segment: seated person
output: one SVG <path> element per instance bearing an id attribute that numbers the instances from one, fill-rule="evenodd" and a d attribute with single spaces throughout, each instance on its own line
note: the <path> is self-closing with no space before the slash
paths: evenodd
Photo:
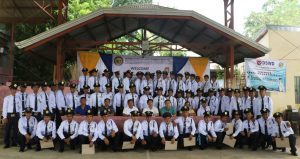
<path id="1" fill-rule="evenodd" d="M 287 121 L 283 121 L 282 118 L 283 114 L 279 112 L 277 112 L 273 115 L 274 119 L 275 117 L 276 123 L 274 123 L 273 127 L 272 138 L 274 142 L 275 140 L 275 138 L 281 138 L 283 140 L 288 138 L 291 150 L 291 154 L 294 156 L 298 156 L 297 154 L 297 150 L 295 144 L 296 146 L 296 138 L 294 134 L 294 132 L 290 126 L 290 123 Z M 285 148 L 282 150 L 285 151 Z M 276 148 L 276 144 L 275 142 L 275 146 Z"/>
<path id="2" fill-rule="evenodd" d="M 41 149 L 40 139 L 41 140 L 43 140 L 45 142 L 49 142 L 53 141 L 53 145 L 56 145 L 54 144 L 56 137 L 56 127 L 55 122 L 51 121 L 51 114 L 49 110 L 44 110 L 43 113 L 43 120 L 38 123 L 37 126 L 35 141 L 37 142 L 36 151 L 40 151 Z"/>
<path id="3" fill-rule="evenodd" d="M 207 99 L 206 98 L 202 98 L 200 101 L 201 104 L 197 111 L 197 116 L 203 117 L 204 115 L 203 116 L 204 112 L 209 111 L 210 111 L 210 108 L 207 104 Z"/>
<path id="4" fill-rule="evenodd" d="M 119 150 L 120 149 L 119 144 L 119 137 L 118 128 L 115 123 L 114 120 L 108 118 L 109 116 L 109 111 L 105 109 L 101 111 L 101 115 L 102 119 L 98 124 L 98 132 L 100 140 L 100 146 L 104 149 L 106 149 L 106 147 L 110 147 L 114 152 Z"/>
<path id="5" fill-rule="evenodd" d="M 275 148 L 274 141 L 272 144 L 272 139 L 271 135 L 272 135 L 273 124 L 275 123 L 275 119 L 273 117 L 269 117 L 269 112 L 270 112 L 268 108 L 265 108 L 261 110 L 261 115 L 263 116 L 257 120 L 259 124 L 260 131 L 259 135 L 259 139 L 261 147 L 263 150 L 267 148 L 271 145 L 273 145 L 273 148 Z"/>
<path id="6" fill-rule="evenodd" d="M 184 105 L 184 107 L 188 107 L 189 108 L 189 112 L 190 116 L 196 116 L 196 114 L 194 110 L 192 105 L 190 105 L 190 102 L 186 101 Z M 180 110 L 179 114 L 182 115 L 182 113 Z"/>
<path id="7" fill-rule="evenodd" d="M 90 147 L 93 147 L 98 137 L 97 130 L 97 123 L 93 121 L 93 114 L 92 110 L 87 110 L 86 117 L 86 119 L 80 123 L 78 132 L 78 136 L 80 147 L 80 152 L 81 154 L 81 149 L 83 144 L 89 144 Z"/>
<path id="8" fill-rule="evenodd" d="M 226 134 L 226 131 L 228 131 L 228 128 L 226 126 L 227 123 L 229 118 L 229 113 L 230 112 L 226 111 L 222 113 L 221 118 L 217 120 L 214 124 L 214 129 L 217 136 L 216 143 L 216 148 L 218 149 L 222 149 L 222 146 L 224 138 Z"/>
<path id="9" fill-rule="evenodd" d="M 216 142 L 216 138 L 217 138 L 216 134 L 214 130 L 214 125 L 212 121 L 211 120 L 211 112 L 207 111 L 208 112 L 204 112 L 204 119 L 199 121 L 198 126 L 198 131 L 200 135 L 200 143 L 199 148 L 202 149 L 202 150 L 207 148 L 209 143 L 213 143 Z"/>
<path id="10" fill-rule="evenodd" d="M 179 135 L 178 128 L 176 124 L 171 121 L 172 115 L 171 113 L 167 112 L 166 111 L 163 115 L 164 120 L 160 125 L 159 130 L 159 134 L 161 138 L 161 141 L 162 145 L 165 145 L 166 141 L 171 141 L 172 144 L 174 144 L 177 139 Z"/>
<path id="11" fill-rule="evenodd" d="M 123 126 L 124 132 L 123 141 L 130 141 L 132 145 L 133 144 L 139 143 L 141 133 L 142 129 L 142 125 L 141 124 L 137 119 L 137 117 L 139 114 L 138 110 L 134 110 L 130 112 L 131 114 L 131 118 L 127 119 L 124 123 L 124 128 Z"/>
<path id="12" fill-rule="evenodd" d="M 20 147 L 19 152 L 24 152 L 25 147 L 27 144 L 28 149 L 31 149 L 31 145 L 34 144 L 34 140 L 33 140 L 36 135 L 37 123 L 37 122 L 36 118 L 32 116 L 32 109 L 29 107 L 28 106 L 25 110 L 25 116 L 21 117 L 18 122 L 19 134 L 19 141 Z"/>
<path id="13" fill-rule="evenodd" d="M 73 119 L 74 111 L 70 108 L 69 107 L 66 111 L 66 120 L 63 121 L 59 127 L 57 131 L 57 133 L 59 137 L 59 152 L 63 152 L 64 150 L 64 144 L 69 144 L 71 149 L 74 150 L 76 145 L 78 141 L 77 136 L 78 138 L 78 132 L 79 124 L 74 120 Z"/>
<path id="14" fill-rule="evenodd" d="M 184 146 L 184 138 L 189 138 L 189 140 L 193 140 L 191 139 L 195 136 L 196 128 L 195 123 L 192 117 L 190 117 L 189 112 L 189 107 L 184 106 L 184 107 L 181 108 L 182 116 L 178 117 L 175 121 L 178 125 L 179 132 L 178 143 L 178 147 L 183 148 Z M 189 150 L 192 150 L 192 147 L 188 147 Z"/>
<path id="15" fill-rule="evenodd" d="M 123 116 L 130 116 L 132 111 L 138 111 L 138 109 L 135 105 L 134 107 L 134 101 L 131 99 L 130 98 L 127 102 L 127 104 L 128 106 L 123 109 Z"/>
<path id="16" fill-rule="evenodd" d="M 239 111 L 233 111 L 233 114 L 232 114 L 234 118 L 233 118 L 231 122 L 233 125 L 233 132 L 230 136 L 230 139 L 236 139 L 236 141 L 234 147 L 237 147 L 242 148 L 243 144 L 242 146 L 242 137 L 241 133 L 243 130 L 243 123 L 240 117 L 241 116 Z"/>
<path id="17" fill-rule="evenodd" d="M 165 102 L 165 107 L 161 108 L 160 111 L 161 116 L 162 115 L 166 113 L 167 112 L 169 112 L 172 116 L 176 116 L 176 109 L 175 108 L 171 106 L 171 101 L 168 99 L 166 99 Z"/>
<path id="18" fill-rule="evenodd" d="M 244 112 L 246 115 L 246 120 L 243 121 L 243 127 L 244 131 L 241 132 L 241 133 L 243 137 L 244 143 L 248 143 L 248 147 L 255 151 L 257 150 L 258 134 L 259 129 L 259 125 L 257 121 L 254 117 L 251 109 L 247 108 L 244 111 Z"/>
<path id="19" fill-rule="evenodd" d="M 153 114 L 153 116 L 158 116 L 159 114 L 158 109 L 157 108 L 153 106 L 153 99 L 148 99 L 147 102 L 147 108 L 146 106 L 143 110 L 143 114 L 144 116 L 146 111 L 151 111 Z"/>
<path id="20" fill-rule="evenodd" d="M 157 150 L 157 146 L 159 142 L 158 130 L 158 126 L 157 122 L 153 119 L 152 120 L 153 114 L 153 112 L 151 111 L 147 111 L 145 112 L 146 118 L 142 123 L 142 129 L 140 137 L 142 141 L 142 145 L 147 149 L 149 149 L 153 151 L 155 151 Z"/>
<path id="21" fill-rule="evenodd" d="M 110 106 L 110 100 L 111 99 L 108 98 L 104 99 L 104 104 L 101 108 L 100 106 L 100 110 L 99 108 L 100 112 L 99 114 L 105 110 L 106 110 L 108 115 L 110 116 L 114 116 L 115 113 L 113 108 L 114 107 Z"/>
<path id="22" fill-rule="evenodd" d="M 86 98 L 85 97 L 81 97 L 80 100 L 80 106 L 77 106 L 75 110 L 75 114 L 78 115 L 86 115 L 87 114 L 87 110 L 91 110 L 90 106 L 86 104 Z"/>

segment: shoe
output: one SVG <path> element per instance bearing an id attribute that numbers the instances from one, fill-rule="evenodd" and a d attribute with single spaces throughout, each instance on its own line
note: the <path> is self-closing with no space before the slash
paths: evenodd
<path id="1" fill-rule="evenodd" d="M 281 150 L 282 152 L 286 152 L 286 148 L 282 148 Z"/>
<path id="2" fill-rule="evenodd" d="M 31 145 L 29 145 L 28 144 L 27 149 L 31 150 L 29 149 L 32 149 Z"/>
<path id="3" fill-rule="evenodd" d="M 290 153 L 294 156 L 298 156 L 299 155 L 295 152 Z"/>
<path id="4" fill-rule="evenodd" d="M 9 145 L 6 145 L 2 148 L 6 149 L 10 147 Z"/>
<path id="5" fill-rule="evenodd" d="M 36 148 L 37 153 L 39 151 L 41 151 L 41 148 Z"/>

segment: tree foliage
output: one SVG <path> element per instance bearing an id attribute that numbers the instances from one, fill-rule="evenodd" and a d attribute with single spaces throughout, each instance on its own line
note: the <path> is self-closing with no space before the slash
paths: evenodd
<path id="1" fill-rule="evenodd" d="M 247 36 L 254 38 L 257 33 L 268 24 L 277 25 L 300 25 L 300 4 L 298 0 L 268 0 L 263 6 L 261 11 L 259 12 L 252 12 L 248 18 L 245 24 L 245 32 Z"/>

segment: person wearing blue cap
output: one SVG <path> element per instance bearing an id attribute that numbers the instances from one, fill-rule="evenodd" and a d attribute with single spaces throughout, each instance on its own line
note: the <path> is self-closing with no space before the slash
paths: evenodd
<path id="1" fill-rule="evenodd" d="M 210 111 L 206 111 L 205 113 L 204 111 L 204 119 L 199 121 L 198 126 L 198 130 L 199 134 L 198 139 L 198 144 L 200 149 L 203 150 L 207 148 L 209 143 L 213 143 L 216 142 L 217 135 L 216 134 L 214 130 L 214 124 L 211 120 L 211 113 Z"/>
<path id="2" fill-rule="evenodd" d="M 100 145 L 102 149 L 107 149 L 105 148 L 110 147 L 113 151 L 117 151 L 120 149 L 119 138 L 119 131 L 117 126 L 113 119 L 108 118 L 110 114 L 109 110 L 105 109 L 104 109 L 100 112 L 102 120 L 100 121 L 99 122 L 97 126 L 98 130 L 97 129 L 99 136 L 100 140 L 98 140 Z"/>
<path id="3" fill-rule="evenodd" d="M 123 141 L 129 141 L 132 143 L 130 144 L 135 144 L 135 147 L 140 141 L 140 137 L 142 133 L 141 134 L 142 128 L 142 126 L 139 120 L 137 120 L 138 115 L 139 117 L 139 112 L 136 110 L 134 110 L 130 112 L 130 118 L 128 119 L 124 122 L 123 131 L 124 132 Z"/>
<path id="4" fill-rule="evenodd" d="M 226 130 L 227 131 L 229 130 L 227 126 L 226 128 L 226 123 L 227 125 L 229 118 L 229 114 L 231 114 L 227 111 L 226 111 L 222 113 L 221 118 L 217 120 L 214 124 L 214 130 L 217 136 L 216 143 L 216 147 L 217 149 L 221 149 L 223 148 L 222 144 L 223 146 L 223 141 L 226 134 Z"/>
<path id="5" fill-rule="evenodd" d="M 82 121 L 79 125 L 78 134 L 79 143 L 80 147 L 80 153 L 82 152 L 81 147 L 84 144 L 89 144 L 90 147 L 93 147 L 96 142 L 96 141 L 98 138 L 97 124 L 94 120 L 93 122 L 93 114 L 92 110 L 87 110 L 86 115 L 86 119 Z"/>
<path id="6" fill-rule="evenodd" d="M 83 87 L 84 85 L 88 85 L 89 84 L 88 81 L 89 77 L 88 72 L 88 68 L 82 68 L 82 75 L 80 75 L 79 79 L 78 88 L 78 92 L 80 92 L 80 94 L 83 94 Z"/>
<path id="7" fill-rule="evenodd" d="M 145 111 L 146 120 L 142 121 L 141 140 L 142 140 L 141 142 L 145 149 L 149 149 L 153 151 L 156 151 L 159 143 L 158 126 L 157 121 L 152 118 L 153 116 L 153 112 L 151 111 Z"/>
<path id="8" fill-rule="evenodd" d="M 176 123 L 172 121 L 172 114 L 168 112 L 165 112 L 163 115 L 164 120 L 161 123 L 159 129 L 159 135 L 161 139 L 161 143 L 163 147 L 167 141 L 171 141 L 171 144 L 174 144 L 177 139 L 178 139 L 179 135 L 179 133 L 178 128 Z"/>
<path id="9" fill-rule="evenodd" d="M 246 120 L 243 121 L 243 127 L 244 131 L 241 132 L 241 133 L 243 137 L 244 143 L 247 143 L 249 148 L 251 148 L 253 152 L 257 150 L 258 142 L 259 129 L 259 125 L 257 121 L 254 117 L 251 109 L 247 108 L 244 110 L 244 114 L 246 114 Z"/>
<path id="10" fill-rule="evenodd" d="M 4 98 L 2 111 L 3 121 L 5 125 L 4 142 L 4 148 L 8 148 L 10 147 L 10 143 L 11 131 L 12 133 L 12 146 L 16 146 L 17 140 L 18 125 L 18 121 L 22 113 L 21 101 L 20 99 L 16 97 L 16 94 L 18 86 L 17 84 L 12 84 L 9 86 L 10 90 L 10 95 L 9 95 Z"/>
<path id="11" fill-rule="evenodd" d="M 19 152 L 24 152 L 25 148 L 26 145 L 28 149 L 31 149 L 31 145 L 35 144 L 34 143 L 34 137 L 36 136 L 37 122 L 36 118 L 32 116 L 32 110 L 30 107 L 26 107 L 28 108 L 25 108 L 25 116 L 21 117 L 18 122 L 19 136 L 19 143 L 20 147 Z"/>

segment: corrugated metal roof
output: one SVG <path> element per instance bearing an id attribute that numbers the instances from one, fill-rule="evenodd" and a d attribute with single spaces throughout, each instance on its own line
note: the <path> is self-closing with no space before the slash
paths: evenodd
<path id="1" fill-rule="evenodd" d="M 94 37 L 92 39 L 101 40 L 112 40 L 127 33 L 129 30 L 133 31 L 141 28 L 140 19 L 149 21 L 144 28 L 170 41 L 176 42 L 180 44 L 184 47 L 190 50 L 207 57 L 209 53 L 217 56 L 209 57 L 215 62 L 224 65 L 225 61 L 224 54 L 225 53 L 213 47 L 218 47 L 221 45 L 228 45 L 233 44 L 236 46 L 235 63 L 242 62 L 244 57 L 257 57 L 262 56 L 269 51 L 269 49 L 242 35 L 202 15 L 193 11 L 173 9 L 151 4 L 147 4 L 145 5 L 137 5 L 121 7 L 107 8 L 100 9 L 96 11 L 69 22 L 65 23 L 47 31 L 20 42 L 15 43 L 18 48 L 23 49 L 38 43 L 38 46 L 44 45 L 48 42 L 55 42 L 56 37 L 67 34 L 76 40 L 91 39 L 91 37 L 90 32 Z M 202 48 L 210 48 L 215 52 L 204 53 Z M 111 30 L 110 36 L 108 36 L 107 27 Z M 98 17 L 97 21 L 89 22 L 89 21 Z M 42 47 L 48 49 L 43 51 L 49 51 L 49 46 Z M 87 28 L 82 27 L 83 23 Z M 123 28 L 124 23 L 127 28 Z M 193 42 L 194 46 L 189 44 Z M 255 54 L 251 54 L 251 52 L 256 52 Z M 42 48 L 36 50 L 43 50 Z M 102 16 L 103 18 L 98 18 Z"/>

